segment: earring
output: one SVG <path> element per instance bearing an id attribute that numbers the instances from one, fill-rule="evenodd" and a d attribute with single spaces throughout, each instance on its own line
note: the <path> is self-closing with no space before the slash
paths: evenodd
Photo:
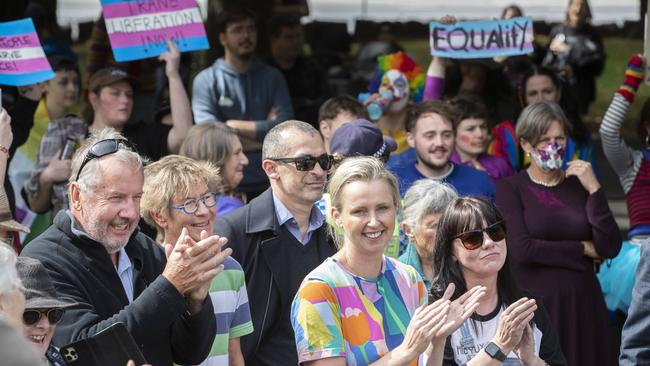
<path id="1" fill-rule="evenodd" d="M 649 147 L 650 147 L 650 135 L 646 135 L 645 142 L 646 146 Z"/>

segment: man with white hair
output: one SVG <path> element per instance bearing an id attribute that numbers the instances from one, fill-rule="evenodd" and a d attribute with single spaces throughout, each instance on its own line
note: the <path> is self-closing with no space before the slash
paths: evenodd
<path id="1" fill-rule="evenodd" d="M 69 308 L 56 329 L 53 343 L 61 345 L 91 336 L 117 322 L 122 322 L 140 347 L 147 361 L 154 365 L 193 364 L 201 362 L 209 353 L 216 331 L 213 307 L 208 293 L 212 279 L 223 270 L 222 261 L 231 253 L 230 249 L 220 250 L 226 240 L 216 236 L 210 236 L 197 242 L 187 235 L 181 236 L 175 244 L 168 244 L 163 248 L 138 231 L 143 181 L 143 160 L 124 137 L 112 129 L 104 129 L 85 141 L 72 160 L 72 172 L 69 184 L 70 209 L 58 213 L 51 227 L 25 247 L 21 255 L 39 259 L 46 267 L 60 296 L 69 298 L 78 304 Z"/>

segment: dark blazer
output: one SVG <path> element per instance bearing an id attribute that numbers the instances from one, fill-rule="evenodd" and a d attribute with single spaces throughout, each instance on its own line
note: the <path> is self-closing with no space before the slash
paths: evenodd
<path id="1" fill-rule="evenodd" d="M 164 250 L 156 243 L 137 230 L 131 237 L 125 248 L 133 266 L 134 290 L 134 300 L 130 304 L 118 275 L 108 253 L 101 244 L 85 236 L 81 237 L 72 233 L 70 216 L 65 210 L 57 214 L 52 226 L 25 247 L 20 255 L 38 259 L 45 265 L 60 296 L 72 299 L 79 304 L 69 308 L 56 328 L 53 343 L 57 346 L 62 346 L 77 340 L 89 337 L 117 322 L 123 322 L 141 349 L 148 363 L 158 366 L 176 364 L 198 364 L 207 357 L 216 334 L 216 322 L 210 296 L 206 298 L 201 311 L 193 316 L 189 315 L 185 299 L 162 274 L 166 261 Z"/>
<path id="2" fill-rule="evenodd" d="M 628 316 L 624 325 L 622 333 L 621 346 L 619 361 L 619 366 L 646 365 L 650 365 L 650 259 L 650 249 L 649 244 L 642 244 L 640 252 L 640 258 L 637 269 L 635 283 L 632 295 L 632 301 L 628 312 Z"/>
<path id="3" fill-rule="evenodd" d="M 285 252 L 287 248 L 279 238 L 281 228 L 278 223 L 274 207 L 272 190 L 268 189 L 245 206 L 217 219 L 214 231 L 219 235 L 227 237 L 229 245 L 233 250 L 232 256 L 242 265 L 246 278 L 246 283 L 254 330 L 252 334 L 241 338 L 241 349 L 247 364 L 255 364 L 254 359 L 258 349 L 267 336 L 276 326 L 282 310 L 290 307 L 296 293 L 290 293 L 289 276 L 291 265 Z M 315 239 L 321 262 L 336 252 L 335 246 L 327 234 L 327 223 L 325 223 L 313 233 L 313 240 Z M 295 348 L 290 351 L 297 357 Z M 284 365 L 283 360 L 278 360 L 279 364 Z"/>

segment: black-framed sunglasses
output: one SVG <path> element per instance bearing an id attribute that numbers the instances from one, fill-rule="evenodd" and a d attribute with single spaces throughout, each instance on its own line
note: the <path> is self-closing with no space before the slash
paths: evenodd
<path id="1" fill-rule="evenodd" d="M 483 229 L 473 230 L 461 233 L 455 237 L 461 240 L 463 246 L 468 250 L 474 250 L 480 248 L 484 243 L 484 237 L 483 232 L 487 233 L 491 240 L 496 242 L 504 239 L 506 234 L 505 231 L 505 226 L 503 220 L 500 220 L 490 225 Z"/>
<path id="2" fill-rule="evenodd" d="M 285 163 L 294 163 L 297 170 L 302 171 L 311 171 L 315 166 L 317 162 L 324 171 L 331 169 L 333 163 L 333 159 L 332 155 L 327 154 L 323 154 L 317 157 L 309 156 L 298 157 L 292 158 L 269 158 L 269 160 Z"/>
<path id="3" fill-rule="evenodd" d="M 64 309 L 60 308 L 52 308 L 54 309 L 25 310 L 23 313 L 23 321 L 25 325 L 33 325 L 39 322 L 41 318 L 45 315 L 51 325 L 56 325 L 61 319 L 64 314 Z"/>
<path id="4" fill-rule="evenodd" d="M 75 181 L 78 181 L 80 174 L 87 163 L 92 160 L 97 158 L 116 153 L 119 149 L 121 145 L 133 151 L 136 151 L 135 148 L 131 142 L 125 139 L 107 139 L 98 142 L 93 145 L 88 151 L 85 156 L 83 161 L 78 171 Z"/>
<path id="5" fill-rule="evenodd" d="M 199 208 L 199 202 L 202 202 L 208 209 L 213 207 L 217 204 L 218 198 L 218 194 L 210 192 L 198 198 L 187 199 L 183 204 L 174 205 L 170 205 L 166 207 L 182 211 L 189 215 L 194 214 Z"/>

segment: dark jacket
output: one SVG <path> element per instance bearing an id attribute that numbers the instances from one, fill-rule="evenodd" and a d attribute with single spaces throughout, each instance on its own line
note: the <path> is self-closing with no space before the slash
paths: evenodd
<path id="1" fill-rule="evenodd" d="M 117 322 L 123 322 L 141 349 L 148 363 L 158 366 L 177 364 L 198 364 L 207 357 L 216 334 L 216 323 L 212 304 L 208 295 L 200 312 L 192 317 L 188 314 L 185 299 L 167 279 L 161 275 L 167 261 L 163 249 L 156 243 L 137 230 L 131 237 L 125 249 L 133 265 L 134 291 L 134 301 L 130 304 L 108 253 L 102 244 L 88 238 L 75 235 L 71 230 L 71 219 L 66 211 L 61 211 L 55 218 L 53 225 L 24 248 L 21 255 L 38 259 L 46 266 L 59 295 L 75 300 L 79 304 L 69 308 L 56 328 L 53 343 L 60 346 L 91 336 Z"/>
<path id="2" fill-rule="evenodd" d="M 255 365 L 254 359 L 261 344 L 274 329 L 283 309 L 289 308 L 296 293 L 290 293 L 289 276 L 291 265 L 285 252 L 287 248 L 279 238 L 281 228 L 278 223 L 274 207 L 272 191 L 268 189 L 248 204 L 218 219 L 215 225 L 216 233 L 229 239 L 229 244 L 233 251 L 232 257 L 239 261 L 244 270 L 254 330 L 252 334 L 241 338 L 241 348 L 247 365 Z M 334 254 L 336 250 L 327 233 L 327 222 L 312 234 L 316 241 L 321 262 Z M 284 364 L 281 359 L 277 365 Z"/>
<path id="3" fill-rule="evenodd" d="M 636 280 L 632 295 L 632 301 L 629 309 L 628 316 L 623 327 L 622 334 L 619 362 L 619 366 L 644 365 L 650 365 L 650 308 L 648 305 L 650 301 L 650 247 L 648 244 L 641 244 L 640 257 L 636 273 Z"/>

